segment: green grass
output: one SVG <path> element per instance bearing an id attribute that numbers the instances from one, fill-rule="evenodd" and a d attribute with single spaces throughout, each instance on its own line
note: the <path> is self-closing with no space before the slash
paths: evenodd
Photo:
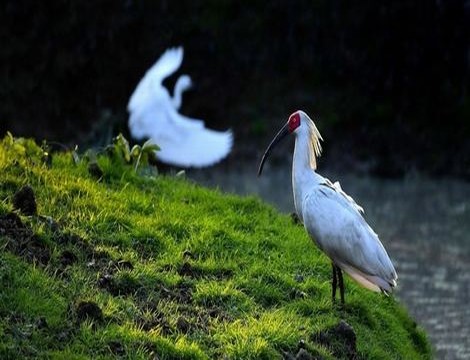
<path id="1" fill-rule="evenodd" d="M 425 335 L 396 300 L 360 288 L 356 283 L 346 280 L 346 307 L 342 309 L 332 304 L 330 296 L 330 262 L 315 247 L 302 228 L 255 197 L 239 197 L 204 188 L 183 179 L 164 176 L 144 176 L 136 173 L 133 167 L 115 159 L 103 156 L 97 158 L 104 177 L 98 179 L 88 173 L 86 160 L 74 164 L 71 153 L 54 154 L 50 165 L 40 160 L 33 144 L 15 145 L 5 139 L 0 146 L 0 217 L 13 212 L 19 215 L 25 229 L 12 231 L 0 225 L 0 358 L 104 359 L 109 358 L 209 359 L 214 358 L 243 359 L 273 359 L 298 353 L 299 344 L 314 356 L 330 359 L 351 357 L 341 337 L 334 337 L 332 329 L 343 319 L 355 330 L 357 347 L 354 354 L 358 359 L 426 359 L 431 357 L 430 347 Z M 27 183 L 34 190 L 39 216 L 26 216 L 13 209 L 13 194 Z M 86 303 L 99 308 L 96 312 L 83 310 Z"/>

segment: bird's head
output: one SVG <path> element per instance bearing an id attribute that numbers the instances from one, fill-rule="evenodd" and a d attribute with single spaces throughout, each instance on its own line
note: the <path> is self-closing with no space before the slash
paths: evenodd
<path id="1" fill-rule="evenodd" d="M 299 110 L 290 115 L 286 125 L 289 133 L 296 131 L 296 129 L 300 127 L 301 123 L 301 117 L 304 115 L 306 115 L 303 111 Z"/>
<path id="2" fill-rule="evenodd" d="M 179 77 L 175 86 L 175 88 L 179 88 L 179 91 L 183 92 L 192 87 L 193 84 L 192 83 L 191 77 L 188 75 L 184 74 Z"/>
<path id="3" fill-rule="evenodd" d="M 312 146 L 311 150 L 312 160 L 311 158 L 312 168 L 316 168 L 315 156 L 320 156 L 321 148 L 319 140 L 322 140 L 321 136 L 313 122 L 305 112 L 298 110 L 290 115 L 287 121 L 274 138 L 269 145 L 264 154 L 261 161 L 258 172 L 258 176 L 260 176 L 265 162 L 272 149 L 289 134 L 293 134 L 297 135 L 301 132 L 307 133 L 311 139 L 310 142 Z"/>

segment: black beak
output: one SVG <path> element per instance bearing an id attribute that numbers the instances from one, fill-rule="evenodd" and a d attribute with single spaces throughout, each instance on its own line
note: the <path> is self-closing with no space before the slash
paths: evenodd
<path id="1" fill-rule="evenodd" d="M 288 127 L 288 123 L 286 123 L 280 130 L 275 137 L 271 142 L 265 152 L 261 160 L 261 161 L 258 172 L 258 176 L 260 176 L 262 172 L 264 164 L 266 160 L 272 149 L 277 144 L 284 138 L 288 135 L 290 134 Z"/>

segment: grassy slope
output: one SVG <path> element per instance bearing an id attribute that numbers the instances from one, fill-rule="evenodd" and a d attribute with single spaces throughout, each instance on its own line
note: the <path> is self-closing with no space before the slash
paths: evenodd
<path id="1" fill-rule="evenodd" d="M 0 216 L 12 212 L 12 196 L 23 184 L 30 184 L 35 191 L 40 217 L 20 215 L 21 220 L 36 236 L 24 235 L 22 240 L 0 230 L 0 358 L 106 358 L 120 356 L 127 358 L 147 358 L 157 354 L 159 359 L 178 358 L 280 358 L 284 352 L 296 354 L 299 342 L 313 355 L 325 358 L 347 357 L 349 349 L 327 331 L 343 319 L 354 328 L 357 338 L 357 358 L 430 358 L 430 349 L 424 334 L 394 299 L 369 292 L 346 279 L 347 303 L 345 310 L 334 307 L 330 299 L 330 263 L 314 246 L 302 228 L 257 199 L 222 194 L 177 178 L 136 176 L 132 168 L 114 163 L 104 157 L 98 161 L 105 174 L 101 182 L 89 175 L 85 162 L 75 166 L 70 154 L 55 155 L 51 167 L 19 157 L 18 152 L 0 146 Z M 98 306 L 102 311 L 86 308 L 86 303 Z M 47 254 L 35 256 L 34 251 Z M 21 247 L 20 241 L 30 241 Z"/>

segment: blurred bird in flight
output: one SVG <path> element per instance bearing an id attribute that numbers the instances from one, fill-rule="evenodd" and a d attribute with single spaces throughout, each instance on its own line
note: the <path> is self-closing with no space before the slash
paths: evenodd
<path id="1" fill-rule="evenodd" d="M 163 80 L 179 69 L 183 59 L 183 47 L 167 49 L 149 70 L 145 74 L 138 84 L 130 98 L 127 108 L 130 114 L 129 125 L 131 136 L 138 140 L 145 138 L 150 139 L 162 149 L 155 154 L 160 161 L 171 165 L 183 167 L 203 167 L 213 165 L 227 156 L 231 149 L 233 142 L 233 136 L 230 130 L 223 132 L 205 128 L 204 121 L 187 117 L 179 113 L 182 102 L 182 93 L 192 86 L 191 78 L 187 75 L 181 75 L 176 82 L 172 97 L 163 84 Z"/>

